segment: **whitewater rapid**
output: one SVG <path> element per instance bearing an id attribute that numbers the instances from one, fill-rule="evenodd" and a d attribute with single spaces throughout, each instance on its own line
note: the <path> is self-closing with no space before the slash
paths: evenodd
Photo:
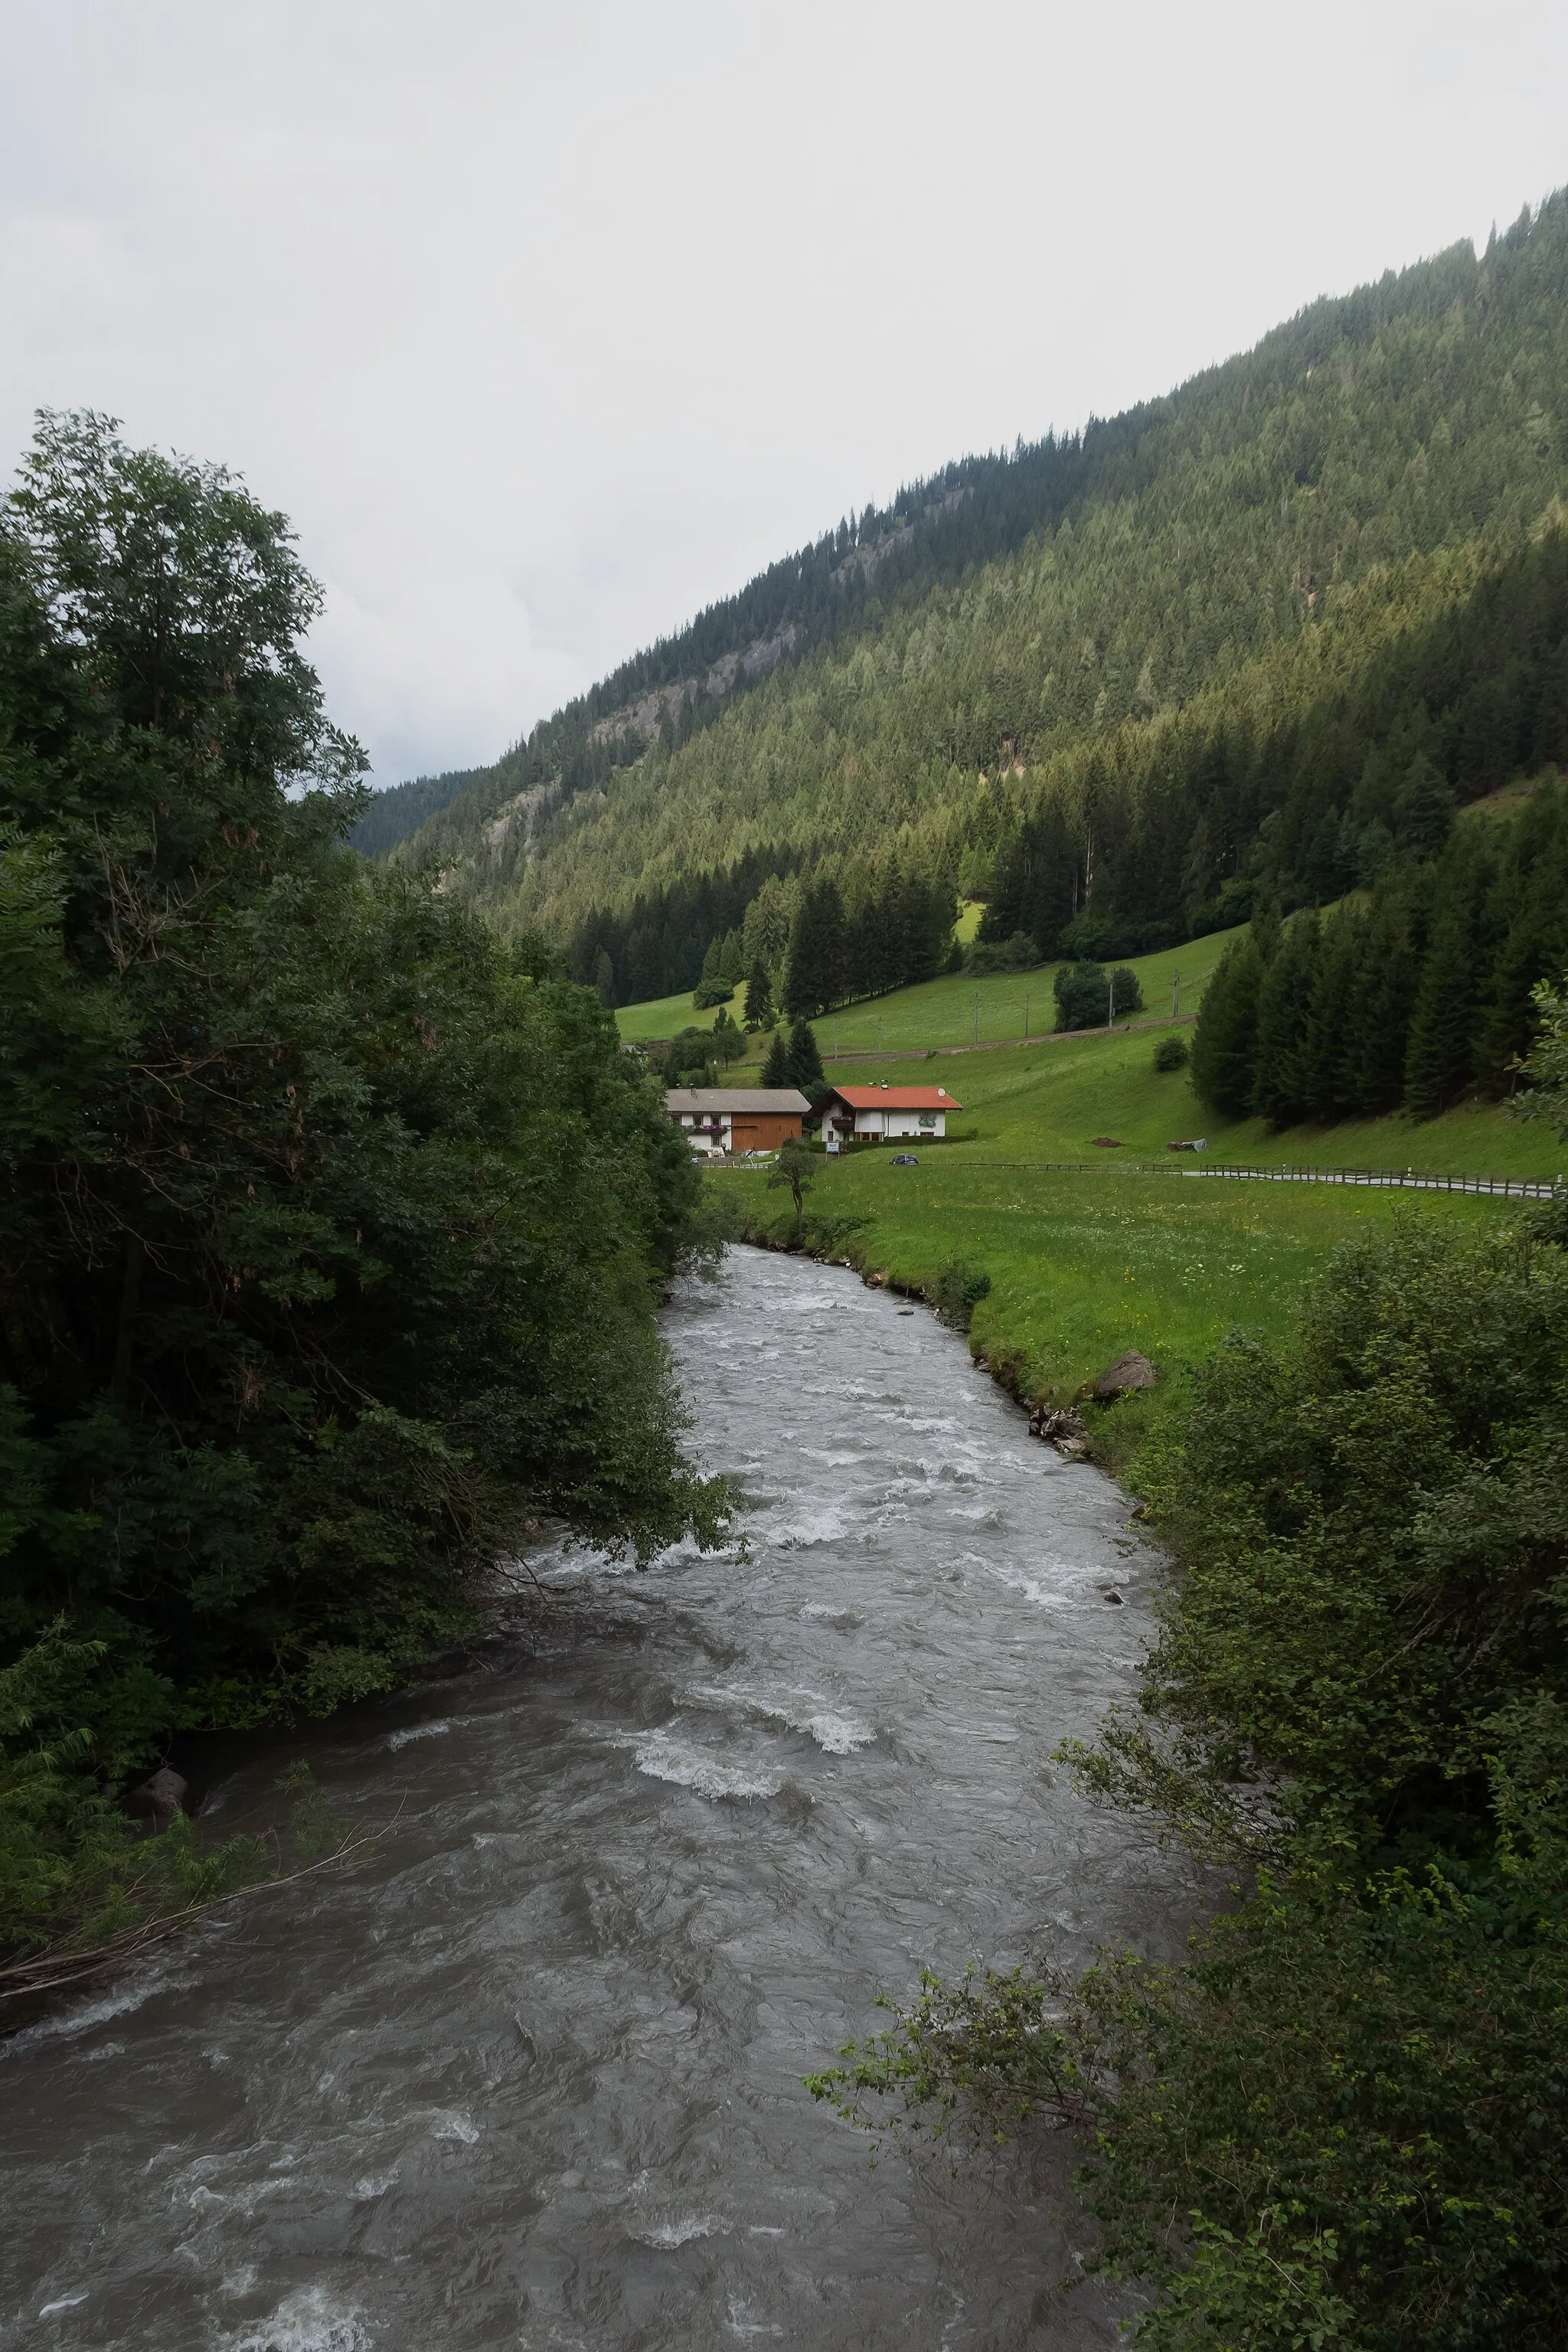
<path id="1" fill-rule="evenodd" d="M 1196 1896 L 1190 1866 L 1159 1851 L 1147 1824 L 1091 1808 L 1050 1758 L 1133 1687 L 1154 1566 L 1113 1483 L 1038 1443 L 953 1334 L 846 1272 L 748 1250 L 731 1253 L 717 1286 L 685 1285 L 665 1318 L 702 1460 L 741 1476 L 756 1504 L 729 1552 L 672 1551 L 643 1576 L 563 1549 L 537 1557 L 553 1635 L 533 1659 L 487 1666 L 317 1730 L 230 1775 L 206 1801 L 215 1832 L 265 1813 L 281 1764 L 305 1756 L 340 1817 L 380 1840 L 352 1871 L 247 1899 L 5 2045 L 0 2056 L 0 2347 L 222 2352 L 482 2352 L 561 2346 L 619 2352 L 776 2343 L 826 2352 L 952 2352 L 1112 2346 L 1125 2302 L 1079 2278 L 1090 2236 L 1068 2191 L 1073 2152 L 1059 2141 L 954 2179 L 942 2158 L 879 2158 L 799 2080 L 879 2022 L 877 1993 L 908 1994 L 921 1970 L 1047 1953 L 1070 1964 L 1105 1944 L 1174 1952 Z"/>

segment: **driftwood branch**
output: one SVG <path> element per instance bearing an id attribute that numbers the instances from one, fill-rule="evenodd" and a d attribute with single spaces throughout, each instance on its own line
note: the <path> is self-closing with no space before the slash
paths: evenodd
<path id="1" fill-rule="evenodd" d="M 136 1924 L 90 1948 L 70 1951 L 55 1945 L 0 1967 L 0 2007 L 75 1986 L 132 1959 L 209 1913 L 249 1896 L 275 1892 L 352 1861 L 387 1833 L 381 1829 L 345 1841 L 328 1854 L 281 1877 L 264 1878 L 216 1896 L 196 1900 L 174 1911 Z"/>

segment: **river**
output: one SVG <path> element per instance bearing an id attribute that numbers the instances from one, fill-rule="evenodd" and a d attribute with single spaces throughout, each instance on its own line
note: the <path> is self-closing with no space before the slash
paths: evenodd
<path id="1" fill-rule="evenodd" d="M 251 1898 L 5 2045 L 0 2058 L 0 2347 L 209 2352 L 637 2352 L 778 2343 L 820 2352 L 952 2352 L 1112 2346 L 1121 2303 L 1093 2282 L 1073 2292 L 1089 2234 L 1066 2189 L 1072 2151 L 1058 2141 L 981 2176 L 869 2147 L 798 2079 L 879 2019 L 874 1996 L 975 1959 L 1082 1958 L 1105 1941 L 1171 1952 L 1195 1897 L 1191 1869 L 1077 1795 L 1049 1754 L 1133 1687 L 1153 1564 L 1113 1483 L 1029 1437 L 1022 1416 L 927 1312 L 810 1261 L 739 1250 L 716 1285 L 686 1285 L 666 1318 L 704 1462 L 741 1474 L 756 1501 L 741 1556 L 678 1549 L 640 1577 L 565 1551 L 534 1562 L 554 1594 L 559 1639 L 510 1671 L 475 1671 L 338 1722 L 297 1743 L 341 1817 L 384 1835 L 351 1871 Z M 252 1817 L 278 1774 L 277 1753 L 229 1777 L 207 1801 L 215 1828 Z"/>

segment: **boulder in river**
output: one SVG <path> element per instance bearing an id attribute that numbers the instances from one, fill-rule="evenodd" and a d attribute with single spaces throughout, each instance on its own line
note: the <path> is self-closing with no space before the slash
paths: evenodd
<path id="1" fill-rule="evenodd" d="M 1092 1394 L 1100 1402 L 1110 1402 L 1127 1391 L 1151 1388 L 1157 1384 L 1156 1370 L 1148 1359 L 1136 1350 L 1128 1349 L 1103 1371 L 1093 1384 Z"/>
<path id="2" fill-rule="evenodd" d="M 139 1817 L 149 1820 L 155 1828 L 164 1827 L 181 1810 L 189 1785 L 182 1776 L 166 1765 L 127 1792 L 124 1801 L 127 1810 Z"/>

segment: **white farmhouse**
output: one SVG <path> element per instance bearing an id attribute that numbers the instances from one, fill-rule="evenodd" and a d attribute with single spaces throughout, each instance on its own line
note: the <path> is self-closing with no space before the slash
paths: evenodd
<path id="1" fill-rule="evenodd" d="M 931 1139 L 944 1136 L 947 1113 L 961 1111 L 963 1106 L 942 1087 L 899 1087 L 884 1086 L 837 1087 L 822 1113 L 822 1130 L 827 1152 L 835 1153 L 857 1138 Z"/>

